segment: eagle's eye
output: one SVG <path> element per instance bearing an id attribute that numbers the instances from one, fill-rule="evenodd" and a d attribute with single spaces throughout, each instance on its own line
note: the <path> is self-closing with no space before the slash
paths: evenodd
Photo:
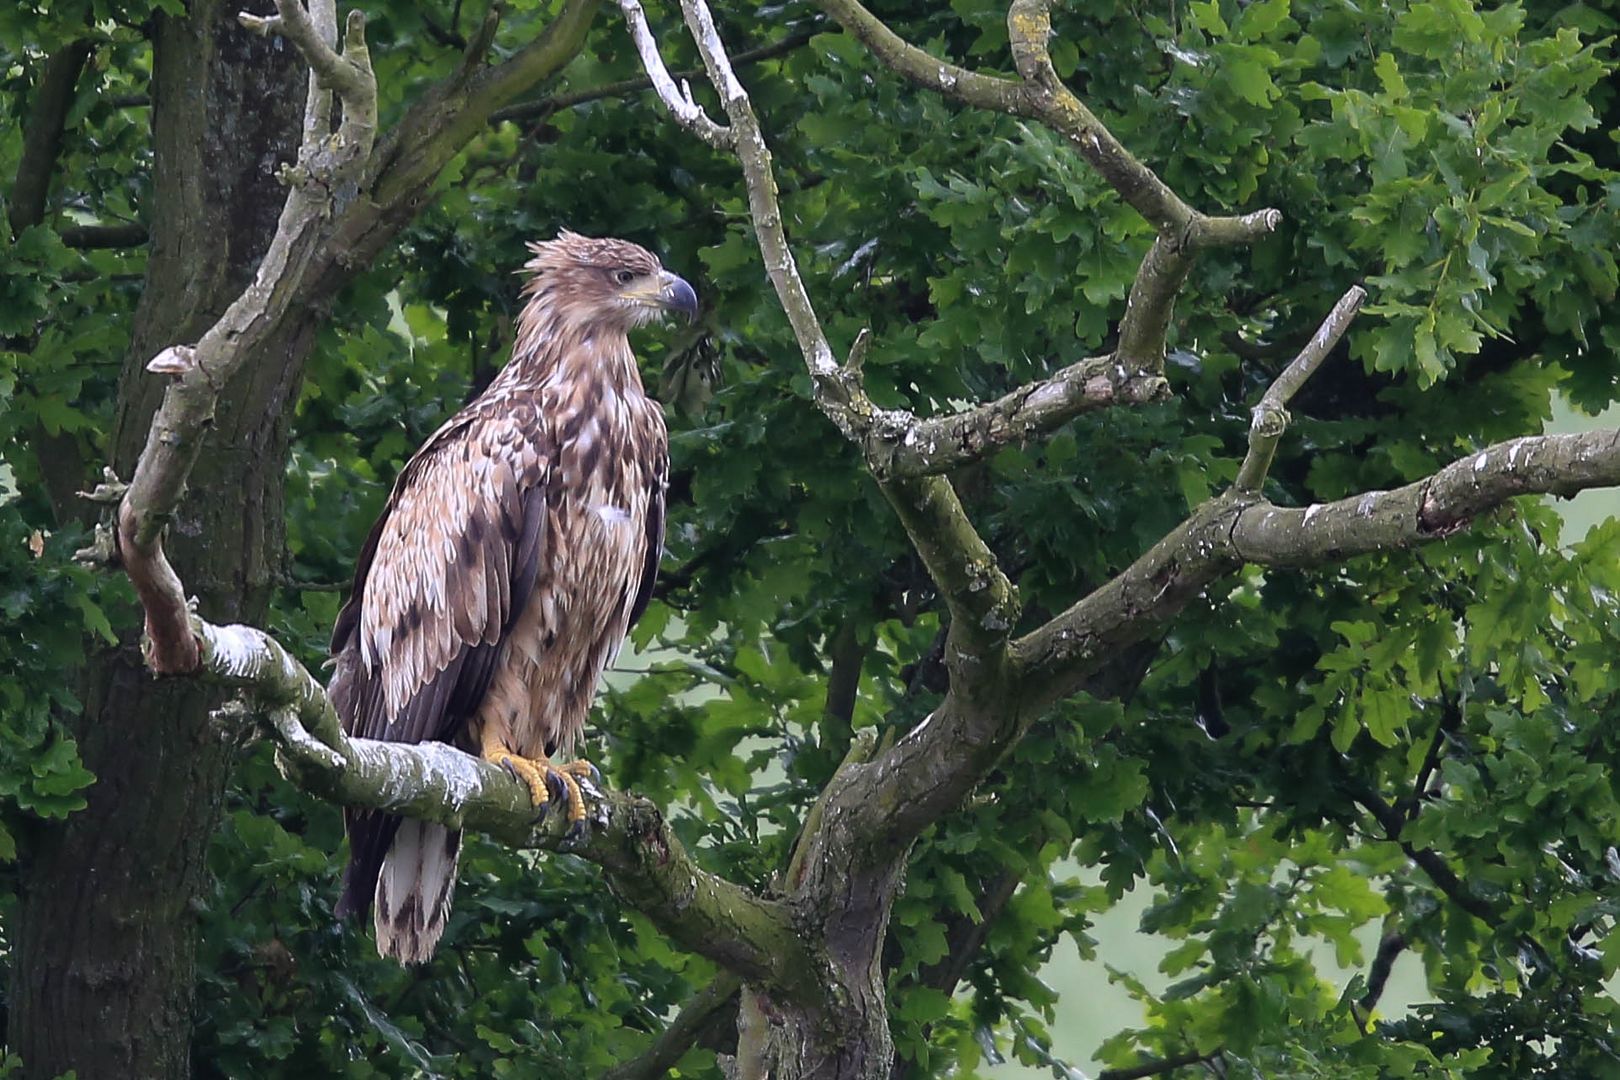
<path id="1" fill-rule="evenodd" d="M 630 283 L 636 276 L 631 270 L 625 269 L 619 269 L 613 273 L 613 280 L 620 285 L 625 285 Z"/>

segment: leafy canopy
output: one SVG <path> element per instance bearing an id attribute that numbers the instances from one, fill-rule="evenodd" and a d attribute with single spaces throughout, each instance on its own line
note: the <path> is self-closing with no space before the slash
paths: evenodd
<path id="1" fill-rule="evenodd" d="M 1058 999 L 1039 971 L 1065 936 L 1077 942 L 1089 979 L 1140 1001 L 1143 1020 L 1096 1051 L 1103 1064 L 1224 1050 L 1230 1076 L 1616 1076 L 1614 1002 L 1601 989 L 1620 967 L 1616 705 L 1620 526 L 1605 524 L 1566 550 L 1553 509 L 1525 501 L 1432 548 L 1300 573 L 1248 571 L 1217 589 L 1116 673 L 1123 700 L 1081 699 L 1052 710 L 974 797 L 914 850 L 886 952 L 897 1045 L 921 1075 L 981 1075 L 1004 1058 L 1063 1072 L 1052 1027 L 1083 1004 Z M 1035 612 L 1056 610 L 1113 575 L 1237 472 L 1249 407 L 1347 284 L 1364 281 L 1373 297 L 1349 344 L 1298 400 L 1267 495 L 1294 506 L 1408 482 L 1491 441 L 1540 429 L 1557 393 L 1592 411 L 1616 396 L 1617 165 L 1612 16 L 1595 4 L 1210 0 L 1171 7 L 1100 3 L 1058 16 L 1054 63 L 1123 141 L 1193 205 L 1212 211 L 1279 207 L 1286 225 L 1250 250 L 1205 256 L 1176 309 L 1167 404 L 1088 416 L 1042 444 L 1010 449 L 960 479 L 965 501 Z M 492 126 L 454 162 L 408 235 L 335 304 L 298 403 L 288 491 L 288 555 L 270 629 L 317 664 L 356 550 L 410 451 L 492 370 L 508 340 L 523 242 L 564 226 L 644 241 L 699 286 L 702 325 L 637 343 L 672 419 L 673 492 L 665 586 L 601 701 L 589 747 L 612 781 L 657 799 L 712 869 L 764 887 L 856 729 L 904 732 L 940 697 L 940 604 L 858 458 L 816 411 L 788 325 L 764 279 L 735 168 L 677 130 L 646 94 L 618 94 Z M 805 4 L 725 13 L 733 51 L 810 30 L 804 46 L 743 70 L 773 149 L 791 238 L 834 345 L 872 328 L 867 386 L 878 403 L 942 412 L 1107 350 L 1151 230 L 1045 129 L 954 107 L 902 84 Z M 339 815 L 281 782 L 262 747 L 246 753 L 211 860 L 217 883 L 202 907 L 200 1075 L 538 1077 L 564 1065 L 590 1074 L 636 1053 L 713 971 L 670 947 L 580 863 L 470 843 L 445 948 L 424 972 L 379 963 L 365 934 L 334 925 Z M 70 565 L 84 527 L 50 520 L 39 435 L 74 440 L 102 459 L 144 256 L 64 246 L 71 224 L 139 220 L 150 193 L 146 112 L 123 101 L 146 86 L 145 5 L 95 2 L 8 8 L 0 28 L 0 176 L 15 172 L 27 106 L 48 52 L 91 26 L 97 58 L 77 91 L 48 220 L 0 243 L 0 856 L 10 860 L 38 823 L 75 810 L 89 781 L 60 718 L 78 705 L 62 674 L 136 618 L 127 589 Z M 440 40 L 453 5 L 365 3 L 387 121 L 459 60 Z M 927 15 L 895 2 L 874 7 L 907 39 L 986 71 L 1007 67 L 1004 10 L 983 0 L 958 0 Z M 1141 930 L 1169 940 L 1164 991 L 1106 963 L 1111 950 L 1088 933 L 1101 913 L 1147 897 Z M 1424 972 L 1426 999 L 1403 1015 L 1356 1012 L 1379 931 L 1398 932 Z M 640 73 L 620 24 L 604 16 L 560 89 L 579 91 Z M 511 3 L 496 49 L 527 41 L 552 5 Z M 834 667 L 861 664 L 849 713 L 825 707 Z M 1482 919 L 1413 861 L 1433 852 Z M 693 1047 L 675 1074 L 717 1076 L 712 1048 Z"/>

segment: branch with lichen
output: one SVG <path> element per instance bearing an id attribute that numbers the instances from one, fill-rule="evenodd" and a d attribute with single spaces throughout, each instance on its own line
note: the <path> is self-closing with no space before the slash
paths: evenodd
<path id="1" fill-rule="evenodd" d="M 246 31 L 283 34 L 300 51 L 312 69 L 298 160 L 281 171 L 290 188 L 276 231 L 253 282 L 195 345 L 171 345 L 148 364 L 148 371 L 172 378 L 129 486 L 102 485 L 102 497 L 117 489 L 123 496 L 112 533 L 81 553 L 88 559 L 119 561 L 137 589 L 145 613 L 149 663 L 156 672 L 172 674 L 195 670 L 198 652 L 187 631 L 184 589 L 164 554 L 160 537 L 180 500 L 221 392 L 243 366 L 266 360 L 264 349 L 291 314 L 320 304 L 372 258 L 420 208 L 424 191 L 452 156 L 484 130 L 489 113 L 561 67 L 578 52 L 598 0 L 571 0 L 534 40 L 497 66 L 483 67 L 476 56 L 418 101 L 390 132 L 384 145 L 377 146 L 377 95 L 360 11 L 350 12 L 341 50 L 335 48 L 336 0 L 315 0 L 307 12 L 298 0 L 278 0 L 274 16 L 241 15 Z M 333 128 L 332 93 L 342 102 L 342 120 Z M 494 30 L 493 19 L 486 19 L 479 41 Z"/>
<path id="2" fill-rule="evenodd" d="M 998 399 L 956 413 L 911 421 L 897 440 L 869 440 L 867 458 L 878 477 L 902 477 L 941 473 L 983 459 L 1002 447 L 1021 444 L 1051 432 L 1081 414 L 1120 405 L 1145 403 L 1168 396 L 1170 386 L 1162 376 L 1146 373 L 1109 355 L 1082 360 L 1047 378 L 1026 384 Z"/>
<path id="3" fill-rule="evenodd" d="M 654 87 L 677 121 L 701 137 L 719 130 L 741 165 L 757 240 L 768 275 L 791 324 L 812 380 L 815 400 L 825 415 L 849 438 L 875 459 L 874 470 L 953 613 L 953 634 L 979 651 L 998 649 L 1016 616 L 1016 594 L 991 552 L 972 527 L 950 482 L 939 476 L 885 478 L 881 460 L 893 446 L 906 446 L 916 421 L 907 413 L 877 409 L 863 391 L 859 370 L 870 336 L 862 332 L 842 366 L 836 361 L 785 235 L 771 157 L 749 97 L 736 76 L 707 6 L 700 2 L 683 2 L 683 12 L 712 84 L 717 88 L 730 125 L 722 129 L 691 103 L 690 90 L 675 90 L 637 0 L 619 0 Z"/>
<path id="4" fill-rule="evenodd" d="M 1069 694 L 1117 650 L 1162 629 L 1202 590 L 1245 565 L 1304 567 L 1336 563 L 1357 555 L 1402 550 L 1445 538 L 1516 496 L 1550 494 L 1569 496 L 1586 489 L 1620 485 L 1620 431 L 1603 430 L 1571 435 L 1528 436 L 1493 445 L 1422 479 L 1391 491 L 1373 491 L 1332 502 L 1297 508 L 1278 507 L 1249 492 L 1235 489 L 1202 504 L 1187 520 L 1114 579 L 1013 644 L 1013 678 L 1031 704 L 1041 706 Z"/>
<path id="5" fill-rule="evenodd" d="M 443 744 L 406 745 L 347 738 L 321 685 L 268 635 L 246 626 L 215 626 L 189 611 L 182 583 L 162 551 L 162 531 L 177 507 L 223 388 L 246 365 L 259 359 L 277 326 L 362 239 L 379 237 L 391 227 L 378 203 L 353 197 L 368 179 L 384 185 L 404 179 L 374 153 L 376 94 L 358 12 L 349 16 L 347 39 L 339 53 L 324 39 L 322 27 L 335 27 L 334 4 L 318 0 L 307 14 L 296 0 L 278 0 L 277 16 L 243 18 L 249 31 L 284 33 L 306 57 L 314 74 L 297 164 L 283 171 L 291 190 L 256 278 L 196 344 L 169 346 L 146 366 L 151 373 L 171 379 L 130 484 L 109 475 L 90 498 L 117 507 L 116 531 L 84 556 L 119 559 L 135 585 L 146 614 L 145 652 L 155 673 L 197 676 L 236 689 L 246 701 L 220 715 L 261 717 L 277 744 L 280 767 L 306 790 L 344 806 L 382 810 L 488 833 L 514 845 L 571 851 L 600 865 L 620 896 L 666 929 L 673 940 L 738 973 L 791 994 L 813 993 L 817 983 L 802 973 L 811 962 L 783 906 L 700 869 L 654 806 L 635 795 L 594 791 L 585 830 L 572 834 L 560 814 L 536 825 L 525 787 L 501 770 Z M 571 0 L 537 41 L 497 68 L 466 67 L 436 101 L 473 100 L 472 116 L 442 116 L 411 130 L 442 150 L 467 126 L 479 132 L 492 108 L 574 55 L 587 23 L 593 0 Z M 329 89 L 342 101 L 342 119 L 333 131 Z M 432 165 L 418 158 L 404 167 L 420 171 Z"/>

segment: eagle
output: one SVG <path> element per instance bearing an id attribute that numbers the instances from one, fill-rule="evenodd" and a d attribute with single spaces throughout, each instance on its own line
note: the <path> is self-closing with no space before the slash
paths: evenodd
<path id="1" fill-rule="evenodd" d="M 512 357 L 485 391 L 443 424 L 403 467 L 358 559 L 351 593 L 336 622 L 331 647 L 336 669 L 329 692 L 348 735 L 393 742 L 443 741 L 505 768 L 526 784 L 540 812 L 560 801 L 575 826 L 585 817 L 578 779 L 595 771 L 587 761 L 553 762 L 553 755 L 567 754 L 582 729 L 600 675 L 648 604 L 663 548 L 669 438 L 660 407 L 645 394 L 628 331 L 672 311 L 696 319 L 697 301 L 693 288 L 641 246 L 619 239 L 591 238 L 564 230 L 554 240 L 532 244 Z M 373 912 L 378 953 L 410 964 L 431 958 L 452 904 L 461 831 L 378 811 L 348 810 L 344 816 L 350 851 L 336 914 L 345 918 Z"/>

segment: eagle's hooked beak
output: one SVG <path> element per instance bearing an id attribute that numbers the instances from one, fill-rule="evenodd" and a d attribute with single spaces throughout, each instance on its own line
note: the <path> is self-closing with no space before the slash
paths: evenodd
<path id="1" fill-rule="evenodd" d="M 660 288 L 655 301 L 658 305 L 670 311 L 683 313 L 689 322 L 694 322 L 698 314 L 698 302 L 695 292 L 690 284 L 681 277 L 666 270 L 660 272 L 659 279 Z"/>

